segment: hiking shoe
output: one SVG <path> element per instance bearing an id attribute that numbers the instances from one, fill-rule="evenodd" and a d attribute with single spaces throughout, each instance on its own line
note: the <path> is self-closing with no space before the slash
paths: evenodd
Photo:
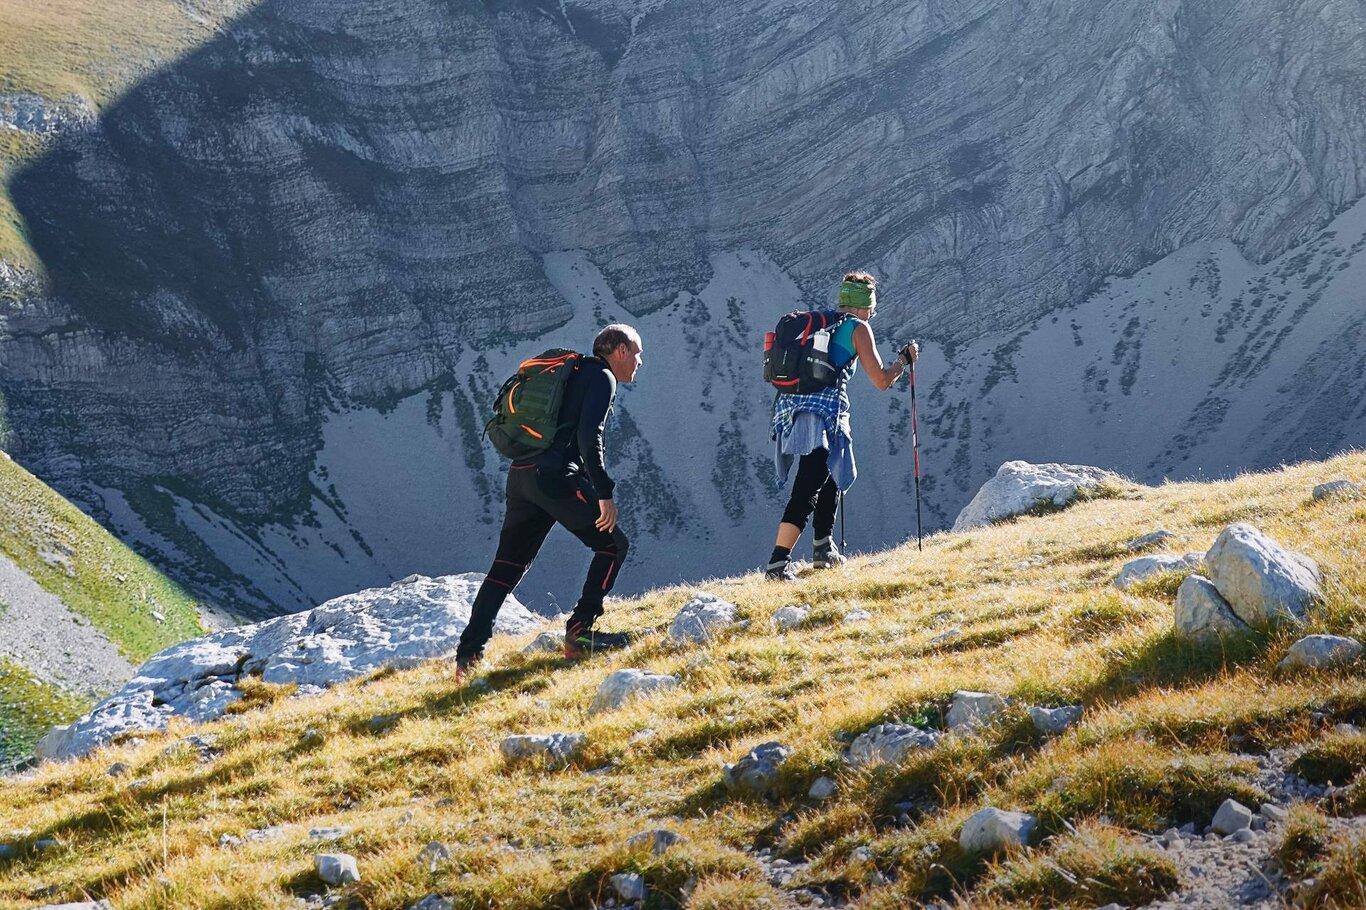
<path id="1" fill-rule="evenodd" d="M 457 683 L 462 682 L 468 677 L 473 675 L 483 658 L 479 655 L 472 656 L 462 657 L 458 656 L 455 663 L 455 679 Z"/>
<path id="2" fill-rule="evenodd" d="M 617 633 L 589 629 L 580 631 L 571 630 L 566 634 L 564 654 L 567 659 L 577 659 L 597 652 L 625 648 L 631 643 L 631 636 L 626 633 Z"/>
<path id="3" fill-rule="evenodd" d="M 770 563 L 767 568 L 765 574 L 765 578 L 771 581 L 788 582 L 795 581 L 798 576 L 796 570 L 788 560 Z"/>
<path id="4" fill-rule="evenodd" d="M 813 553 L 813 566 L 817 569 L 836 569 L 842 567 L 847 561 L 846 557 L 841 553 L 830 537 L 815 542 Z"/>

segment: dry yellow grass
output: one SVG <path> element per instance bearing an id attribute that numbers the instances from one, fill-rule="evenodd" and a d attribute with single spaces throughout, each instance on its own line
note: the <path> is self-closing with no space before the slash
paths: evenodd
<path id="1" fill-rule="evenodd" d="M 1036 812 L 1045 834 L 1094 831 L 1089 842 L 1058 836 L 1035 850 L 1095 872 L 1123 894 L 1122 868 L 1137 868 L 1151 889 L 1168 877 L 1098 817 L 1126 829 L 1153 829 L 1208 816 L 1225 796 L 1257 797 L 1252 767 L 1230 754 L 1230 740 L 1270 746 L 1316 736 L 1311 713 L 1358 719 L 1366 712 L 1366 674 L 1352 671 L 1279 679 L 1273 671 L 1291 633 L 1198 647 L 1172 637 L 1170 594 L 1120 595 L 1108 584 L 1122 563 L 1118 543 L 1160 526 L 1175 532 L 1172 551 L 1205 549 L 1228 521 L 1246 520 L 1319 560 L 1327 573 L 1327 599 L 1310 630 L 1362 635 L 1366 502 L 1310 503 L 1310 487 L 1334 476 L 1366 481 L 1366 455 L 1353 455 L 1217 484 L 1172 484 L 962 535 L 935 535 L 920 554 L 912 546 L 853 560 L 844 572 L 815 575 L 783 588 L 754 575 L 665 590 L 610 605 L 607 628 L 661 628 L 693 591 L 710 590 L 736 602 L 752 625 L 702 647 L 677 650 L 652 634 L 627 650 L 575 665 L 519 654 L 523 640 L 496 641 L 482 686 L 458 685 L 440 663 L 343 686 L 319 698 L 280 702 L 207 726 L 224 754 L 202 764 L 189 752 L 161 755 L 188 728 L 0 784 L 0 835 L 24 829 L 23 845 L 51 837 L 59 846 L 0 865 L 0 906 L 26 907 L 43 887 L 52 901 L 108 896 L 120 909 L 289 907 L 296 895 L 322 889 L 312 872 L 311 826 L 344 825 L 354 830 L 334 846 L 358 856 L 363 880 L 347 888 L 353 906 L 391 910 L 438 892 L 462 907 L 583 907 L 608 894 L 611 873 L 638 870 L 651 888 L 653 907 L 757 907 L 783 904 L 746 849 L 757 845 L 813 861 L 803 880 L 872 907 L 902 906 L 930 895 L 972 894 L 972 906 L 1000 906 L 1003 877 L 1029 878 L 1032 865 L 996 866 L 957 851 L 957 826 L 983 802 Z M 953 690 L 992 690 L 1034 704 L 1085 703 L 1083 724 L 1052 741 L 1036 736 L 1019 711 L 978 738 L 956 738 L 900 767 L 855 773 L 840 761 L 849 737 L 885 719 L 935 723 Z M 794 748 L 772 800 L 727 793 L 719 765 L 775 738 Z M 569 769 L 504 766 L 497 745 L 508 733 L 586 732 L 587 752 Z M 681 689 L 590 719 L 585 709 L 610 670 L 629 666 L 679 674 Z M 786 635 L 774 633 L 770 618 L 782 605 L 806 602 L 818 607 L 825 619 Z M 666 826 L 687 839 L 661 856 L 626 849 L 631 833 Z M 415 859 L 431 840 L 449 845 L 452 860 L 432 873 Z M 225 849 L 218 838 L 279 825 L 278 837 Z M 806 789 L 822 773 L 838 780 L 838 794 L 822 804 L 807 800 Z M 864 624 L 829 621 L 856 607 L 873 613 Z M 379 714 L 397 715 L 397 722 L 376 734 L 367 721 Z M 935 646 L 930 639 L 953 624 L 962 637 Z M 850 850 L 867 844 L 873 863 L 850 863 Z M 125 778 L 105 774 L 115 760 L 132 766 Z M 913 805 L 909 825 L 894 809 Z"/>

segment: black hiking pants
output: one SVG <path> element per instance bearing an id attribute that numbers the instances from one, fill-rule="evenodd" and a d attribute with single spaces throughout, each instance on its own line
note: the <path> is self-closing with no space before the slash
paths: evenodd
<path id="1" fill-rule="evenodd" d="M 801 456 L 789 500 L 781 520 L 804 530 L 809 516 L 814 512 L 813 533 L 817 540 L 828 538 L 833 530 L 838 500 L 838 488 L 828 469 L 828 451 L 824 447 Z"/>
<path id="2" fill-rule="evenodd" d="M 494 561 L 475 598 L 469 623 L 461 637 L 456 657 L 466 659 L 480 656 L 492 634 L 496 616 L 509 592 L 520 582 L 556 522 L 562 525 L 594 552 L 582 593 L 567 625 L 589 630 L 602 613 L 604 598 L 612 589 L 628 550 L 628 540 L 619 527 L 608 533 L 595 528 L 600 512 L 593 486 L 579 470 L 548 470 L 538 465 L 513 465 L 509 470 L 506 494 L 506 512 Z"/>

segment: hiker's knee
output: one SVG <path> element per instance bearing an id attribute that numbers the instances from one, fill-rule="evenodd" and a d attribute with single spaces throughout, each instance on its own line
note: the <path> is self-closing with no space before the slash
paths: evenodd
<path id="1" fill-rule="evenodd" d="M 630 548 L 629 540 L 618 525 L 611 533 L 612 541 L 612 545 L 616 552 L 616 557 L 619 562 L 624 561 Z"/>

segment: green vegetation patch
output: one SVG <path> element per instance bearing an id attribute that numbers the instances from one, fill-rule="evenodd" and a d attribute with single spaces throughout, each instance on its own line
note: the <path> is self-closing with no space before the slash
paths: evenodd
<path id="1" fill-rule="evenodd" d="M 68 722 L 78 716 L 87 706 L 85 702 L 55 687 L 46 685 L 35 679 L 23 669 L 0 658 L 0 772 L 9 769 L 17 762 L 32 754 L 33 748 L 44 733 L 54 725 Z"/>
<path id="2" fill-rule="evenodd" d="M 1023 906 L 1040 908 L 1061 907 L 1089 908 L 1111 904 L 1139 906 L 1161 898 L 1175 890 L 1179 883 L 1178 869 L 1173 861 L 1162 852 L 1117 829 L 1096 823 L 1079 825 L 1076 831 L 1053 839 L 1046 854 L 1041 851 L 1011 858 L 993 867 L 987 874 L 983 888 L 986 893 Z"/>
<path id="3" fill-rule="evenodd" d="M 168 646 L 203 633 L 194 599 L 85 514 L 10 459 L 0 455 L 0 552 L 12 560 L 41 586 L 87 620 L 136 664 Z"/>

